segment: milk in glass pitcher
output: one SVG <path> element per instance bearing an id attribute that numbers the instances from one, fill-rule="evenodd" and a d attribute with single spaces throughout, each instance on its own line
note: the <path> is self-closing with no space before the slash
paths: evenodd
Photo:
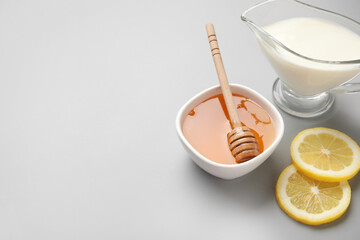
<path id="1" fill-rule="evenodd" d="M 356 77 L 360 72 L 360 23 L 343 15 L 316 7 L 296 0 L 270 0 L 257 5 L 244 12 L 240 18 L 248 25 L 255 35 L 260 47 L 279 77 L 273 85 L 273 97 L 276 104 L 287 113 L 300 117 L 313 117 L 323 114 L 330 108 L 334 101 L 333 93 L 352 93 L 360 91 L 360 83 L 345 83 Z"/>

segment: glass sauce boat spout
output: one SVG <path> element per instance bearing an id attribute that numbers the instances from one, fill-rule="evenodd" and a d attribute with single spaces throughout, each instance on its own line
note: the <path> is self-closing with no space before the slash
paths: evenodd
<path id="1" fill-rule="evenodd" d="M 242 14 L 241 18 L 250 28 L 256 36 L 257 42 L 279 77 L 275 82 L 273 88 L 273 95 L 274 101 L 281 109 L 290 114 L 300 117 L 313 117 L 325 113 L 332 105 L 334 101 L 333 93 L 351 93 L 360 92 L 360 83 L 346 83 L 360 74 L 360 23 L 350 18 L 334 12 L 326 10 L 295 0 L 268 0 L 249 9 Z M 317 46 L 324 47 L 323 52 L 326 56 L 327 52 L 336 52 L 335 56 L 341 56 L 337 59 L 327 59 L 314 57 L 313 53 L 321 53 Z M 327 32 L 320 34 L 320 38 L 316 38 L 314 23 L 323 25 Z M 343 41 L 350 44 L 336 45 L 335 50 L 328 42 L 338 44 L 338 37 L 343 37 L 345 32 L 347 38 Z M 342 49 L 356 54 L 342 57 Z M 298 49 L 312 50 L 304 53 Z M 294 30 L 293 26 L 298 27 L 301 31 Z M 287 32 L 286 26 L 289 26 L 289 33 Z M 304 32 L 303 37 L 300 32 Z M 291 41 L 286 42 L 286 38 Z M 329 49 L 324 48 L 329 45 Z M 271 27 L 276 25 L 277 28 Z"/>

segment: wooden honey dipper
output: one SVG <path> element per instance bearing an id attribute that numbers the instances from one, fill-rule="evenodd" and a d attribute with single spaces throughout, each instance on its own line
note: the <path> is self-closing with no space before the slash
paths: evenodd
<path id="1" fill-rule="evenodd" d="M 240 163 L 251 159 L 259 154 L 258 144 L 254 135 L 252 131 L 247 127 L 242 125 L 237 112 L 233 101 L 232 94 L 227 78 L 221 56 L 213 24 L 209 23 L 206 26 L 207 33 L 212 54 L 217 72 L 223 96 L 225 101 L 226 107 L 230 117 L 232 130 L 227 134 L 228 142 L 232 154 L 235 158 L 237 163 Z"/>

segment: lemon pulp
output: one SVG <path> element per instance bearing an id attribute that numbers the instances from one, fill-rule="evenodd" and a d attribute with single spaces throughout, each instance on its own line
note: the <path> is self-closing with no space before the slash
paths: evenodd
<path id="1" fill-rule="evenodd" d="M 345 134 L 335 130 L 327 128 L 312 128 L 300 132 L 294 139 L 291 146 L 291 153 L 293 162 L 298 169 L 308 176 L 318 180 L 329 181 L 339 181 L 346 180 L 354 176 L 360 170 L 360 153 L 358 145 L 349 137 Z"/>
<path id="2" fill-rule="evenodd" d="M 350 203 L 351 193 L 350 187 L 347 181 L 337 182 L 324 182 L 312 179 L 299 172 L 292 164 L 283 171 L 278 180 L 276 187 L 276 198 L 281 209 L 294 219 L 307 224 L 316 225 L 326 223 L 334 220 L 341 216 L 346 210 Z"/>

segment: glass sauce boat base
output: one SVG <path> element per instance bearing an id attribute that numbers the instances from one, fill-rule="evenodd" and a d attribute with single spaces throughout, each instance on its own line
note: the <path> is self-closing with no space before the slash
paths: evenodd
<path id="1" fill-rule="evenodd" d="M 278 78 L 277 78 L 273 86 L 273 95 L 274 101 L 278 107 L 287 113 L 294 116 L 305 118 L 315 117 L 320 115 L 324 113 L 330 109 L 333 104 L 335 99 L 333 95 L 327 92 L 322 93 L 310 96 L 305 96 L 299 95 L 290 89 Z"/>

